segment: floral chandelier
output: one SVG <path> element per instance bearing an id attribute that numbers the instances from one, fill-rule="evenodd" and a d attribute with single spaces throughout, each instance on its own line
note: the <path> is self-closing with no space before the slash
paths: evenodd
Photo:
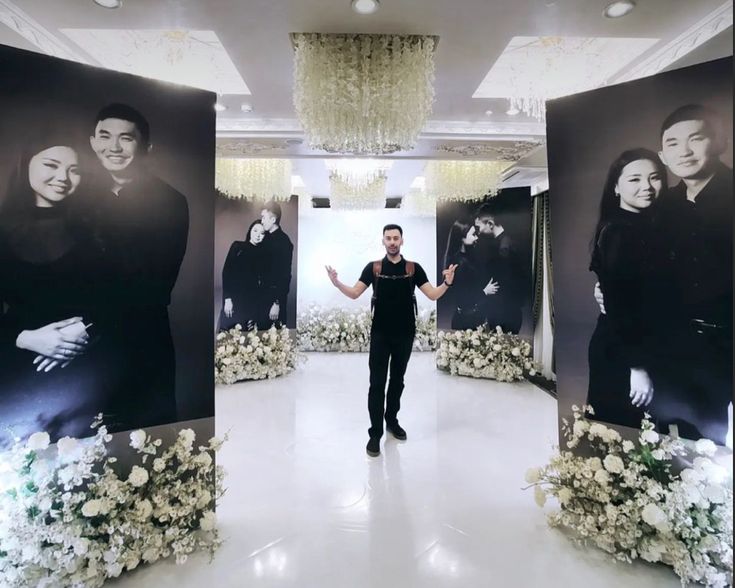
<path id="1" fill-rule="evenodd" d="M 401 209 L 406 211 L 410 216 L 427 217 L 436 217 L 436 199 L 426 193 L 425 180 L 424 176 L 418 176 L 411 185 L 408 192 L 401 200 Z"/>
<path id="2" fill-rule="evenodd" d="M 376 178 L 372 181 L 361 186 L 352 186 L 347 183 L 335 175 L 330 175 L 330 207 L 337 210 L 354 210 L 377 209 L 384 208 L 386 203 L 386 198 L 385 194 L 387 177 L 383 175 Z"/>
<path id="3" fill-rule="evenodd" d="M 390 35 L 295 33 L 291 35 L 295 51 L 294 70 L 294 107 L 312 148 L 334 153 L 383 154 L 412 149 L 432 109 L 434 97 L 434 50 L 437 37 L 409 35 Z"/>
<path id="4" fill-rule="evenodd" d="M 495 196 L 500 189 L 502 181 L 501 174 L 513 163 L 504 161 L 438 161 L 428 161 L 425 169 L 426 187 L 427 196 L 433 198 L 438 202 L 455 201 L 471 201 L 482 200 L 488 195 Z"/>
<path id="5" fill-rule="evenodd" d="M 215 174 L 217 189 L 230 198 L 250 200 L 271 200 L 288 201 L 291 196 L 291 161 L 283 159 L 245 159 L 217 158 Z"/>

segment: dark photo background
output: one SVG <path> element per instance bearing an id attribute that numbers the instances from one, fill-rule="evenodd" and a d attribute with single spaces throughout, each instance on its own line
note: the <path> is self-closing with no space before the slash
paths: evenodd
<path id="1" fill-rule="evenodd" d="M 658 152 L 661 148 L 660 134 L 663 121 L 675 109 L 687 104 L 701 104 L 715 109 L 722 118 L 729 147 L 720 159 L 732 168 L 732 132 L 733 68 L 732 57 L 547 102 L 547 126 L 554 282 L 555 343 L 560 417 L 570 417 L 572 404 L 582 405 L 586 400 L 588 386 L 588 346 L 600 311 L 592 294 L 597 275 L 589 271 L 591 248 L 603 187 L 609 166 L 620 153 L 627 149 L 642 147 Z M 669 186 L 675 186 L 680 180 L 669 173 Z"/>
<path id="2" fill-rule="evenodd" d="M 531 213 L 532 209 L 530 188 L 510 188 L 502 190 L 494 197 L 487 197 L 485 201 L 471 202 L 450 202 L 437 205 L 437 284 L 441 284 L 445 252 L 450 229 L 455 220 L 461 219 L 465 222 L 474 222 L 475 212 L 485 203 L 490 203 L 502 216 L 506 233 L 511 237 L 518 254 L 518 264 L 521 269 L 519 291 L 522 292 L 522 325 L 519 334 L 525 337 L 532 337 L 533 329 L 530 311 L 531 285 Z M 439 329 L 449 329 L 456 304 L 455 291 L 451 290 L 437 301 L 437 320 Z"/>
<path id="3" fill-rule="evenodd" d="M 68 127 L 81 147 L 88 149 L 82 156 L 97 164 L 89 144 L 89 137 L 94 131 L 96 113 L 109 103 L 125 103 L 140 111 L 150 124 L 152 148 L 145 167 L 186 197 L 189 210 L 188 244 L 168 308 L 176 358 L 176 402 L 179 421 L 214 416 L 213 371 L 213 347 L 210 318 L 212 284 L 215 121 L 213 106 L 215 94 L 74 63 L 0 45 L 0 70 L 3 76 L 0 91 L 0 143 L 4 154 L 0 161 L 0 198 L 4 195 L 13 163 L 26 137 L 50 125 Z"/>
<path id="4" fill-rule="evenodd" d="M 214 329 L 218 329 L 218 323 L 223 304 L 222 293 L 222 271 L 230 247 L 234 241 L 247 241 L 247 230 L 251 223 L 260 218 L 263 202 L 232 199 L 218 193 L 215 203 L 215 251 L 214 274 Z M 291 279 L 287 302 L 287 328 L 296 329 L 297 297 L 298 226 L 298 196 L 293 194 L 288 202 L 278 202 L 282 210 L 281 227 L 293 245 L 293 253 L 291 269 Z"/>

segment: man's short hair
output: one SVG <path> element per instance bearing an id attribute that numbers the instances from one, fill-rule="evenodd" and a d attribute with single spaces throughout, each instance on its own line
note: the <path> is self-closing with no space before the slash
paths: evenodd
<path id="1" fill-rule="evenodd" d="M 272 199 L 264 204 L 263 209 L 268 211 L 274 215 L 276 219 L 276 224 L 280 224 L 282 214 L 282 210 L 280 205 Z"/>
<path id="2" fill-rule="evenodd" d="M 673 126 L 678 123 L 686 121 L 697 120 L 703 121 L 706 128 L 713 136 L 718 136 L 722 123 L 717 112 L 710 108 L 699 104 L 689 104 L 680 107 L 667 116 L 662 125 L 661 130 L 661 138 L 663 138 L 664 133 Z"/>
<path id="3" fill-rule="evenodd" d="M 495 218 L 496 214 L 493 206 L 489 203 L 484 203 L 476 210 L 475 215 L 475 219 L 482 218 L 486 218 L 490 217 Z"/>
<path id="4" fill-rule="evenodd" d="M 396 224 L 388 224 L 383 227 L 383 233 L 384 235 L 386 231 L 393 230 L 398 230 L 402 238 L 403 232 L 402 227 Z"/>
<path id="5" fill-rule="evenodd" d="M 95 120 L 95 126 L 102 121 L 113 118 L 127 121 L 134 124 L 141 136 L 141 139 L 145 146 L 150 146 L 150 126 L 146 118 L 136 109 L 128 105 L 120 103 L 113 103 L 106 106 L 99 111 Z"/>

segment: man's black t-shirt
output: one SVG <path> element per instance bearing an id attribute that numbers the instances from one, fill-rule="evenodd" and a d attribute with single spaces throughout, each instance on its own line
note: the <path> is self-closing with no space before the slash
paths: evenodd
<path id="1" fill-rule="evenodd" d="M 406 262 L 403 256 L 398 263 L 393 263 L 385 256 L 382 261 L 381 277 L 378 278 L 377 291 L 377 299 L 375 305 L 372 328 L 384 333 L 409 335 L 415 333 L 415 318 L 413 304 L 413 291 L 411 284 L 415 287 L 420 287 L 429 281 L 424 270 L 418 263 L 414 263 L 415 267 L 413 278 L 408 277 L 406 271 Z M 365 267 L 359 280 L 367 286 L 374 286 L 373 263 L 369 262 Z"/>

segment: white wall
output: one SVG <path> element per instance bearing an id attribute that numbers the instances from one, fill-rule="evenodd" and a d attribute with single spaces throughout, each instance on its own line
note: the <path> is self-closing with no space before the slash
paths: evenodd
<path id="1" fill-rule="evenodd" d="M 407 259 L 418 262 L 426 271 L 430 281 L 434 285 L 436 270 L 436 219 L 432 217 L 416 217 L 401 209 L 387 209 L 360 211 L 344 211 L 328 209 L 301 209 L 299 220 L 298 279 L 298 312 L 303 312 L 312 304 L 316 303 L 323 307 L 369 308 L 371 288 L 356 301 L 351 300 L 339 292 L 329 281 L 324 266 L 329 264 L 336 269 L 342 282 L 351 286 L 359 279 L 362 270 L 367 263 L 381 258 L 386 254 L 381 244 L 383 226 L 389 223 L 396 223 L 402 226 L 404 233 L 404 245 L 402 252 Z M 418 292 L 417 297 L 419 307 L 433 309 L 437 305 Z"/>

